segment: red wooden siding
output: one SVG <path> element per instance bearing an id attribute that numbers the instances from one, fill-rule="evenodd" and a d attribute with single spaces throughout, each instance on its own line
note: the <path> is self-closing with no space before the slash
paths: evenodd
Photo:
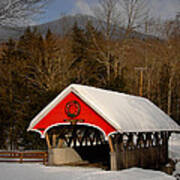
<path id="1" fill-rule="evenodd" d="M 103 131 L 106 136 L 111 133 L 117 130 L 113 127 L 104 119 L 99 115 L 90 107 L 78 97 L 78 96 L 71 92 L 58 104 L 43 118 L 37 123 L 33 129 L 36 130 L 40 131 L 43 136 L 45 132 L 45 131 L 51 127 L 57 125 L 66 124 L 70 124 L 70 122 L 68 122 L 64 121 L 68 119 L 79 120 L 83 120 L 83 122 L 77 122 L 77 124 L 82 124 L 86 125 L 95 126 Z M 77 101 L 80 105 L 81 108 L 80 112 L 78 116 L 73 118 L 68 117 L 67 113 L 65 111 L 66 104 L 71 101 Z"/>

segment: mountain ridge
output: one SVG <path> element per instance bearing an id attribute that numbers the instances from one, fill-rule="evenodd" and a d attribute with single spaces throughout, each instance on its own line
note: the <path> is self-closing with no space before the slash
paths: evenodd
<path id="1" fill-rule="evenodd" d="M 75 15 L 70 15 L 64 16 L 56 20 L 52 21 L 42 24 L 30 26 L 28 26 L 32 29 L 36 28 L 38 32 L 39 32 L 43 35 L 45 35 L 47 33 L 48 29 L 50 29 L 52 33 L 59 35 L 63 35 L 70 31 L 76 21 L 79 27 L 84 28 L 85 28 L 86 25 L 88 21 L 91 21 L 93 26 L 97 29 L 100 30 L 101 30 L 101 28 L 99 24 L 99 22 L 95 17 L 88 15 L 77 14 Z M 5 27 L 1 27 L 0 30 L 0 42 L 6 41 L 9 39 L 13 39 L 17 40 L 24 32 L 27 27 L 19 27 L 15 28 Z M 150 37 L 152 38 L 153 36 L 148 35 L 135 31 L 134 30 L 131 34 L 132 37 L 137 37 L 141 39 L 145 39 Z M 121 28 L 119 28 L 118 37 L 120 34 L 123 35 L 125 34 L 125 29 Z M 113 37 L 116 38 L 117 38 L 117 36 Z"/>

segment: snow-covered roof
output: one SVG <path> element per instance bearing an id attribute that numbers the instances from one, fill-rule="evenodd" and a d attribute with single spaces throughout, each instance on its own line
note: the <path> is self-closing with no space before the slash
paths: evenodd
<path id="1" fill-rule="evenodd" d="M 29 126 L 28 130 L 31 130 L 42 118 L 46 116 L 48 112 L 52 110 L 57 104 L 71 92 L 75 93 L 79 97 L 88 105 L 93 109 L 119 132 L 142 132 L 165 131 L 180 131 L 180 126 L 171 118 L 155 105 L 147 99 L 142 97 L 134 96 L 108 90 L 104 90 L 99 88 L 91 87 L 82 85 L 72 84 L 63 91 L 48 105 L 33 119 Z"/>

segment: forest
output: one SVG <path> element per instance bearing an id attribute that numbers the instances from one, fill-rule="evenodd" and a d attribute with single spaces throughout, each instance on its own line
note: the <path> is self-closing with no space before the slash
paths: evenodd
<path id="1" fill-rule="evenodd" d="M 6 42 L 2 42 L 0 46 L 0 130 L 1 134 L 0 139 L 0 149 L 41 149 L 46 148 L 45 141 L 41 139 L 37 133 L 27 132 L 27 128 L 30 122 L 36 114 L 40 111 L 67 86 L 72 83 L 76 83 L 93 86 L 138 96 L 140 95 L 149 99 L 180 124 L 180 20 L 178 14 L 175 19 L 163 22 L 161 26 L 157 26 L 155 21 L 148 21 L 143 25 L 144 29 L 140 32 L 147 35 L 142 37 L 134 35 L 135 30 L 134 25 L 130 20 L 123 33 L 118 30 L 118 26 L 112 26 L 112 21 L 107 18 L 97 23 L 102 27 L 100 28 L 95 27 L 91 21 L 87 21 L 84 27 L 80 27 L 76 22 L 71 29 L 65 31 L 63 35 L 59 35 L 52 33 L 50 29 L 43 35 L 35 28 L 28 27 L 22 36 L 17 40 L 10 39 Z M 147 34 L 153 31 L 153 35 Z"/>

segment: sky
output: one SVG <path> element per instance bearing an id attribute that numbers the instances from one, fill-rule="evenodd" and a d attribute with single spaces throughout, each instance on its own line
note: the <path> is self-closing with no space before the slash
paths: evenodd
<path id="1" fill-rule="evenodd" d="M 91 7 L 95 6 L 98 4 L 98 0 L 51 0 L 47 7 L 46 8 L 46 12 L 38 18 L 39 19 L 35 21 L 38 23 L 43 23 L 48 22 L 53 20 L 58 19 L 63 15 L 66 15 L 79 13 L 93 15 L 93 12 L 91 11 Z M 162 19 L 173 18 L 178 10 L 180 13 L 180 0 L 147 0 L 149 5 L 150 11 L 151 9 L 151 14 L 156 17 L 161 17 Z"/>

